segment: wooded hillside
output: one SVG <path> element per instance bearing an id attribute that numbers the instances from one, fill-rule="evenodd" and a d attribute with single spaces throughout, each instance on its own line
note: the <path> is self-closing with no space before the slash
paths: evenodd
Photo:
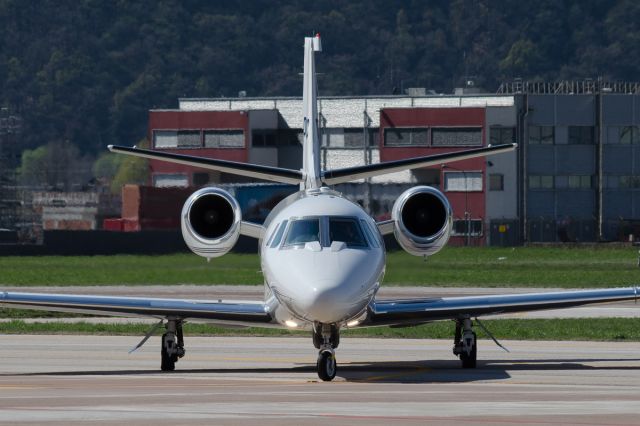
<path id="1" fill-rule="evenodd" d="M 528 2 L 514 0 L 434 1 L 369 0 L 365 1 L 275 1 L 141 0 L 133 1 L 73 0 L 0 0 L 0 105 L 24 117 L 23 148 L 31 148 L 51 142 L 70 142 L 86 153 L 97 153 L 109 143 L 133 144 L 146 134 L 148 108 L 175 108 L 178 97 L 236 96 L 241 89 L 249 96 L 301 95 L 302 37 L 321 32 L 324 50 L 318 61 L 320 95 L 388 94 L 405 87 L 426 87 L 446 94 L 470 75 L 489 92 L 495 91 L 500 82 L 514 78 L 554 80 L 604 77 L 608 79 L 637 80 L 640 67 L 640 3 L 632 0 L 613 1 L 547 0 Z"/>

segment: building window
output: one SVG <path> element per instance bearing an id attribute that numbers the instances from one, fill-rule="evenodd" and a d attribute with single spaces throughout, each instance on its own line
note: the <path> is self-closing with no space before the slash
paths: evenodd
<path id="1" fill-rule="evenodd" d="M 604 176 L 604 187 L 611 189 L 616 189 L 620 187 L 620 176 L 614 175 L 606 175 L 608 176 Z"/>
<path id="2" fill-rule="evenodd" d="M 201 147 L 201 135 L 199 130 L 182 130 L 177 132 L 178 148 L 194 148 Z"/>
<path id="3" fill-rule="evenodd" d="M 157 130 L 153 132 L 153 146 L 156 148 L 176 148 L 178 145 L 177 131 L 171 131 Z"/>
<path id="4" fill-rule="evenodd" d="M 568 130 L 569 136 L 568 140 L 569 144 L 594 144 L 594 128 L 591 126 L 569 126 Z"/>
<path id="5" fill-rule="evenodd" d="M 568 184 L 570 189 L 592 189 L 592 176 L 586 175 L 580 175 L 578 176 L 568 176 Z"/>
<path id="6" fill-rule="evenodd" d="M 302 129 L 283 129 L 278 131 L 276 138 L 276 145 L 281 146 L 299 146 L 303 144 L 304 136 Z"/>
<path id="7" fill-rule="evenodd" d="M 362 129 L 344 129 L 344 146 L 347 148 L 357 148 L 365 146 L 365 131 Z"/>
<path id="8" fill-rule="evenodd" d="M 196 148 L 201 147 L 201 134 L 200 130 L 156 130 L 153 132 L 154 146 L 156 148 Z"/>
<path id="9" fill-rule="evenodd" d="M 515 128 L 511 127 L 490 127 L 490 144 L 493 145 L 510 144 L 515 142 Z"/>
<path id="10" fill-rule="evenodd" d="M 377 129 L 350 128 L 346 128 L 339 132 L 334 132 L 339 129 L 327 129 L 330 130 L 326 138 L 323 133 L 322 146 L 353 148 L 363 148 L 366 142 L 367 146 L 378 146 L 379 134 Z M 335 137 L 337 133 L 339 137 Z"/>
<path id="11" fill-rule="evenodd" d="M 427 146 L 428 142 L 428 128 L 386 128 L 384 131 L 384 146 Z"/>
<path id="12" fill-rule="evenodd" d="M 372 146 L 375 147 L 379 146 L 379 129 L 377 128 L 370 128 L 368 129 L 367 130 L 367 140 L 368 146 Z"/>
<path id="13" fill-rule="evenodd" d="M 638 126 L 625 126 L 619 128 L 619 142 L 622 144 L 636 144 L 640 143 L 640 134 Z"/>
<path id="14" fill-rule="evenodd" d="M 252 134 L 252 146 L 257 147 L 269 147 L 276 146 L 276 141 L 277 141 L 275 132 L 271 131 L 253 131 Z"/>
<path id="15" fill-rule="evenodd" d="M 434 128 L 432 131 L 432 146 L 477 146 L 482 145 L 482 128 Z"/>
<path id="16" fill-rule="evenodd" d="M 193 185 L 197 187 L 202 186 L 203 186 L 209 183 L 210 179 L 210 175 L 208 173 L 204 172 L 195 172 L 197 173 L 193 173 L 192 178 Z"/>
<path id="17" fill-rule="evenodd" d="M 345 146 L 346 133 L 345 129 L 339 128 L 323 128 L 321 132 L 321 145 L 325 147 L 340 148 L 344 148 Z"/>
<path id="18" fill-rule="evenodd" d="M 554 144 L 554 126 L 529 126 L 529 144 Z"/>
<path id="19" fill-rule="evenodd" d="M 504 189 L 504 175 L 495 173 L 496 174 L 490 174 L 489 177 L 489 190 L 492 191 L 503 191 Z"/>
<path id="20" fill-rule="evenodd" d="M 640 188 L 640 176 L 620 176 L 620 188 L 636 189 Z"/>
<path id="21" fill-rule="evenodd" d="M 531 175 L 528 180 L 530 189 L 554 189 L 554 176 L 550 175 Z"/>
<path id="22" fill-rule="evenodd" d="M 185 174 L 175 173 L 177 174 L 157 174 L 153 175 L 153 187 L 188 187 L 188 176 Z"/>
<path id="23" fill-rule="evenodd" d="M 478 219 L 474 219 L 466 220 L 454 220 L 451 236 L 466 236 L 481 237 L 483 234 L 483 224 L 482 220 Z"/>
<path id="24" fill-rule="evenodd" d="M 206 148 L 242 148 L 245 146 L 244 139 L 244 134 L 243 130 L 235 129 L 226 129 L 224 130 L 206 130 L 204 133 L 204 144 Z"/>
<path id="25" fill-rule="evenodd" d="M 444 172 L 445 191 L 479 192 L 483 190 L 482 179 L 482 172 Z"/>
<path id="26" fill-rule="evenodd" d="M 417 183 L 424 185 L 436 187 L 440 187 L 440 183 L 441 173 L 439 168 L 419 168 L 411 170 L 411 173 Z"/>
<path id="27" fill-rule="evenodd" d="M 592 189 L 593 185 L 593 177 L 590 175 L 557 175 L 553 177 L 553 188 L 560 189 Z M 549 185 L 548 181 L 548 177 L 545 177 L 545 184 Z M 533 188 L 531 178 L 530 176 L 530 188 Z M 542 184 L 542 179 L 539 183 Z"/>

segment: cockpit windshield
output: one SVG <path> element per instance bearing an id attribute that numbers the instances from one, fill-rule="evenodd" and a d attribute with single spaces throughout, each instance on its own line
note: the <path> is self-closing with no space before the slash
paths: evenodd
<path id="1" fill-rule="evenodd" d="M 279 227 L 269 245 L 272 248 L 278 248 L 282 239 L 283 241 L 282 248 L 301 247 L 310 242 L 318 242 L 321 247 L 331 247 L 334 242 L 343 242 L 347 248 L 359 249 L 375 248 L 379 247 L 368 231 L 361 228 L 367 224 L 354 217 L 334 216 L 314 216 L 291 219 L 288 226 L 286 221 Z"/>
<path id="2" fill-rule="evenodd" d="M 329 218 L 329 236 L 330 238 L 329 245 L 336 241 L 344 242 L 349 247 L 367 247 L 366 241 L 357 220 L 349 218 Z"/>
<path id="3" fill-rule="evenodd" d="M 296 220 L 291 223 L 290 228 L 285 241 L 285 246 L 298 245 L 315 241 L 320 242 L 320 223 L 319 218 L 315 218 L 311 219 L 304 219 Z"/>

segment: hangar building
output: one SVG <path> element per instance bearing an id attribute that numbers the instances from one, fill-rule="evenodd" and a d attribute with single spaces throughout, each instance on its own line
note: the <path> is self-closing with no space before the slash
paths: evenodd
<path id="1" fill-rule="evenodd" d="M 467 93 L 478 91 L 461 89 L 457 95 L 426 95 L 424 90 L 414 89 L 402 96 L 320 97 L 319 102 L 323 168 L 331 169 L 516 141 L 519 145 L 516 152 L 372 178 L 363 183 L 343 184 L 338 189 L 363 206 L 376 218 L 387 216 L 396 197 L 406 188 L 418 184 L 438 186 L 451 201 L 454 213 L 454 244 L 481 245 L 516 245 L 525 242 L 581 242 L 626 240 L 640 236 L 640 90 L 639 84 L 584 81 L 546 84 L 517 82 L 502 85 L 498 94 Z M 180 99 L 178 109 L 149 111 L 149 136 L 153 149 L 297 169 L 301 167 L 301 98 L 234 98 Z M 195 169 L 180 165 L 150 161 L 151 179 L 155 187 L 179 186 L 184 187 L 249 182 L 235 176 Z"/>

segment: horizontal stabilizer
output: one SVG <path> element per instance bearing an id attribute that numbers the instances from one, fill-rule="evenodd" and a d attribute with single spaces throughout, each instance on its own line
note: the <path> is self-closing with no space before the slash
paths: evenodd
<path id="1" fill-rule="evenodd" d="M 502 153 L 514 150 L 518 144 L 503 144 L 498 145 L 433 155 L 399 160 L 368 165 L 325 171 L 322 177 L 323 182 L 328 185 L 333 185 L 360 179 L 424 167 L 443 164 L 450 162 Z"/>
<path id="2" fill-rule="evenodd" d="M 111 152 L 119 153 L 157 160 L 197 167 L 254 178 L 277 182 L 297 185 L 302 181 L 303 177 L 300 171 L 288 169 L 223 160 L 200 157 L 132 147 L 109 145 L 108 147 Z"/>

